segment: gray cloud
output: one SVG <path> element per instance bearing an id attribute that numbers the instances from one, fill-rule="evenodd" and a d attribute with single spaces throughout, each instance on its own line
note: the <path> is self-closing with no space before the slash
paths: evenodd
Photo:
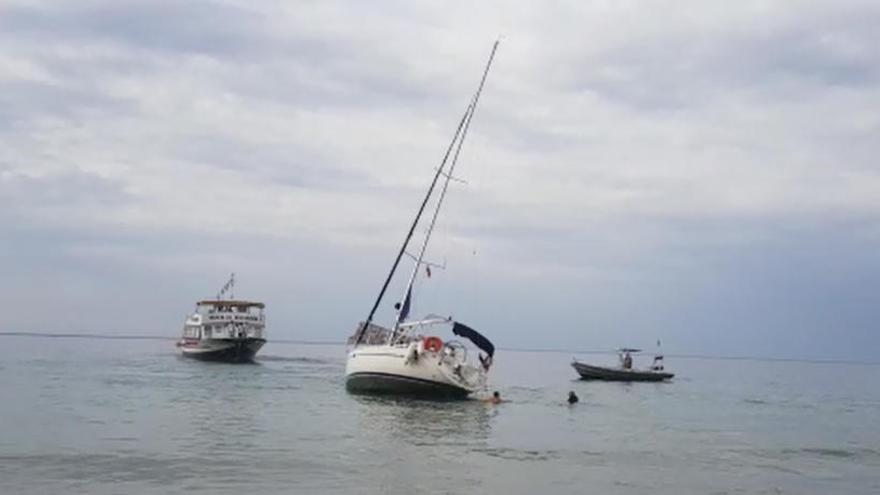
<path id="1" fill-rule="evenodd" d="M 232 140 L 219 140 L 213 135 L 186 137 L 175 149 L 175 155 L 189 161 L 208 164 L 212 167 L 233 171 L 245 171 L 249 175 L 271 183 L 299 188 L 342 190 L 350 190 L 354 188 L 375 187 L 371 177 L 366 174 L 347 170 L 344 163 L 340 164 L 334 163 L 331 159 L 311 150 L 300 149 L 294 150 L 282 143 L 267 144 L 243 143 Z"/>
<path id="2" fill-rule="evenodd" d="M 83 204 L 94 203 L 108 208 L 127 201 L 131 198 L 124 190 L 124 186 L 117 181 L 105 179 L 96 174 L 70 172 L 45 178 L 35 178 L 13 173 L 6 175 L 0 183 L 0 199 L 7 212 L 11 209 L 27 209 L 43 207 L 66 207 L 72 204 Z"/>
<path id="3" fill-rule="evenodd" d="M 876 6 L 818 5 L 799 10 L 795 9 L 776 15 L 719 25 L 684 22 L 677 31 L 658 31 L 646 36 L 628 38 L 600 53 L 586 53 L 584 58 L 570 65 L 567 85 L 576 90 L 594 91 L 614 101 L 644 110 L 650 109 L 667 110 L 694 108 L 724 97 L 724 92 L 739 91 L 764 95 L 769 98 L 800 98 L 829 86 L 864 88 L 877 82 L 880 39 L 874 28 L 880 19 L 880 10 Z"/>
<path id="4" fill-rule="evenodd" d="M 268 302 L 275 337 L 342 340 L 367 307 L 477 80 L 492 36 L 506 34 L 457 173 L 469 181 L 453 188 L 430 254 L 449 266 L 418 286 L 417 311 L 453 313 L 490 332 L 502 346 L 603 348 L 664 340 L 671 351 L 850 357 L 877 343 L 870 331 L 877 302 L 870 289 L 880 283 L 875 255 L 880 239 L 880 178 L 876 168 L 878 120 L 878 8 L 869 2 L 740 5 L 697 2 L 605 6 L 579 3 L 455 5 L 444 3 L 126 2 L 91 2 L 75 4 L 14 2 L 0 7 L 0 185 L 3 270 L 12 281 L 1 293 L 17 308 L 2 330 L 46 330 L 58 321 L 34 309 L 57 305 L 69 331 L 96 324 L 87 314 L 104 311 L 119 325 L 88 330 L 174 334 L 191 301 L 210 293 L 230 270 L 239 273 L 247 293 Z M 132 301 L 149 301 L 154 319 L 130 324 L 125 314 Z"/>
<path id="5" fill-rule="evenodd" d="M 77 42 L 83 40 L 121 42 L 136 51 L 153 50 L 178 54 L 187 52 L 230 56 L 242 56 L 255 53 L 269 46 L 268 40 L 261 34 L 259 15 L 242 8 L 219 2 L 178 2 L 159 0 L 150 1 L 101 2 L 96 1 L 48 6 L 10 6 L 0 9 L 0 26 L 6 34 L 40 43 L 48 38 L 62 42 Z"/>

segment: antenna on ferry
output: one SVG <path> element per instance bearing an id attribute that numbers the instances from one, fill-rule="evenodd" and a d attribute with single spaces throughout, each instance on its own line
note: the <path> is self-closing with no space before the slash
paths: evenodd
<path id="1" fill-rule="evenodd" d="M 217 300 L 221 300 L 228 291 L 230 299 L 234 299 L 234 273 L 232 273 L 229 280 L 221 289 L 221 290 L 217 295 Z"/>

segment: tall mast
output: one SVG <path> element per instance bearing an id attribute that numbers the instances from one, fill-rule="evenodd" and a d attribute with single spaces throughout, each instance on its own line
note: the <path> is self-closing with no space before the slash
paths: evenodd
<path id="1" fill-rule="evenodd" d="M 458 146 L 455 156 L 456 161 L 463 142 L 459 138 L 468 126 L 477 100 L 484 84 L 487 74 L 499 42 L 497 40 L 493 46 L 489 61 L 482 77 L 478 91 L 473 101 L 468 107 L 461 119 L 454 135 L 446 150 L 440 165 L 437 169 L 426 194 L 414 219 L 391 268 L 369 313 L 357 335 L 355 345 L 360 344 L 369 327 L 394 274 L 409 243 L 437 183 L 440 176 L 444 174 L 444 169 L 451 153 L 458 141 Z M 417 264 L 414 273 L 418 270 L 427 240 L 424 244 Z M 415 274 L 410 277 L 407 290 L 411 288 Z M 446 184 L 448 184 L 448 176 L 452 174 L 447 174 Z M 398 326 L 395 322 L 395 331 Z M 446 188 L 444 185 L 444 195 Z M 437 209 L 439 212 L 439 202 Z M 436 220 L 436 210 L 434 217 Z"/>
<path id="2" fill-rule="evenodd" d="M 442 174 L 444 179 L 442 188 L 424 239 L 411 274 L 407 283 L 403 301 L 411 297 L 411 290 L 422 264 L 425 253 L 451 180 L 463 145 L 465 140 L 483 88 L 496 52 L 499 42 L 496 40 L 493 46 L 477 90 L 466 112 L 466 117 L 464 127 L 460 134 L 456 136 L 458 143 L 448 172 Z M 402 321 L 398 317 L 392 330 L 391 341 L 395 337 L 399 326 Z"/>

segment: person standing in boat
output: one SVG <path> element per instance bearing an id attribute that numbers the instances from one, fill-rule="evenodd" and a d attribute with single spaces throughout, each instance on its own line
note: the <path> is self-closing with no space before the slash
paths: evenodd
<path id="1" fill-rule="evenodd" d="M 624 352 L 623 364 L 623 368 L 628 370 L 633 368 L 632 367 L 632 359 L 631 355 L 629 351 Z"/>

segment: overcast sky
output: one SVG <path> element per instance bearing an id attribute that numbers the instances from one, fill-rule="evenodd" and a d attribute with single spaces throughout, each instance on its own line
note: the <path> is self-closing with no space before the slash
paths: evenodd
<path id="1" fill-rule="evenodd" d="M 502 2 L 40 1 L 5 0 L 0 6 L 0 247 L 0 331 L 87 332 L 176 336 L 196 299 L 214 295 L 232 271 L 238 275 L 237 296 L 266 301 L 270 338 L 342 341 L 366 315 L 438 162 L 474 89 L 494 39 L 502 41 L 459 165 L 464 184 L 453 184 L 428 257 L 447 266 L 417 284 L 414 314 L 447 313 L 483 331 L 501 347 L 592 349 L 650 345 L 660 337 L 667 352 L 876 360 L 880 337 L 880 4 L 874 1 L 584 1 Z M 388 323 L 403 281 L 397 280 L 377 319 Z"/>

